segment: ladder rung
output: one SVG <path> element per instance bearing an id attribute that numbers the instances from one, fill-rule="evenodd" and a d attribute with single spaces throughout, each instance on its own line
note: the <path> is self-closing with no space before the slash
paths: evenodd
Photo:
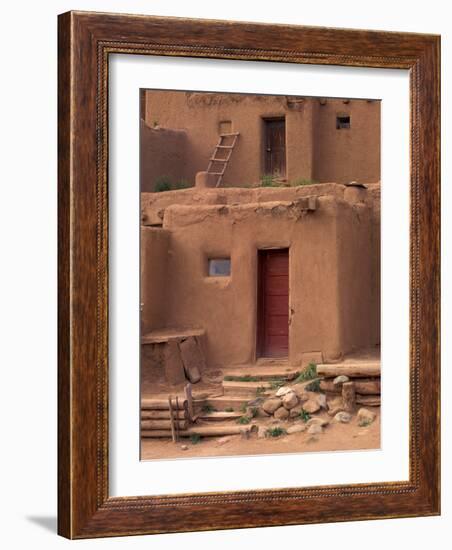
<path id="1" fill-rule="evenodd" d="M 228 161 L 228 159 L 218 159 L 213 157 L 209 159 L 210 161 L 217 162 L 222 162 L 227 163 Z"/>
<path id="2" fill-rule="evenodd" d="M 235 147 L 231 145 L 217 145 L 216 148 L 228 149 L 232 149 Z"/>
<path id="3" fill-rule="evenodd" d="M 222 175 L 225 173 L 223 172 L 208 172 L 209 174 L 216 175 Z"/>
<path id="4" fill-rule="evenodd" d="M 220 134 L 220 138 L 221 137 L 238 136 L 240 134 L 237 132 L 235 133 L 228 133 Z"/>

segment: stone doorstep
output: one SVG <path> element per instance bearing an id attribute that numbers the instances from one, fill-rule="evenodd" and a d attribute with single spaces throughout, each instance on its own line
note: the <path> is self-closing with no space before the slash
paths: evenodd
<path id="1" fill-rule="evenodd" d="M 235 377 L 241 377 L 248 376 L 258 378 L 261 380 L 282 379 L 294 379 L 301 372 L 300 368 L 291 367 L 287 364 L 280 363 L 278 364 L 271 364 L 247 365 L 236 367 L 230 367 L 221 369 L 224 377 L 232 376 Z"/>

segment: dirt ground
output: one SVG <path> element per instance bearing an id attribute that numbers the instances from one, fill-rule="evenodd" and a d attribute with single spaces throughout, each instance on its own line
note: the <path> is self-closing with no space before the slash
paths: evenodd
<path id="1" fill-rule="evenodd" d="M 187 438 L 183 438 L 178 444 L 166 439 L 143 439 L 141 446 L 141 460 L 208 457 L 267 454 L 351 450 L 380 449 L 380 407 L 365 407 L 377 414 L 376 418 L 373 423 L 365 427 L 360 427 L 355 414 L 349 424 L 336 423 L 326 412 L 314 416 L 327 419 L 331 423 L 323 429 L 323 433 L 316 435 L 311 435 L 305 432 L 285 435 L 275 438 L 270 437 L 262 438 L 257 438 L 257 429 L 251 433 L 249 439 L 243 439 L 241 435 L 203 438 L 199 442 L 194 444 Z M 270 420 L 258 418 L 252 421 L 252 424 L 268 426 L 279 426 L 286 429 L 290 426 L 295 425 L 295 421 L 281 422 L 276 424 Z"/>

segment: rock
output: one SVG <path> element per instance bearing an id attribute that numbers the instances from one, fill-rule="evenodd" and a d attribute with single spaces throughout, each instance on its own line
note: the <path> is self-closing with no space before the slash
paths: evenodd
<path id="1" fill-rule="evenodd" d="M 305 403 L 303 405 L 303 409 L 307 412 L 311 414 L 312 414 L 319 411 L 320 407 L 319 403 L 315 400 L 310 399 Z"/>
<path id="2" fill-rule="evenodd" d="M 333 380 L 333 384 L 334 386 L 338 386 L 349 381 L 349 377 L 345 375 L 339 375 Z"/>
<path id="3" fill-rule="evenodd" d="M 260 406 L 263 403 L 264 399 L 260 397 L 259 397 L 257 398 L 256 398 L 247 402 L 247 405 L 250 407 Z"/>
<path id="4" fill-rule="evenodd" d="M 327 406 L 326 395 L 322 393 L 319 393 L 317 397 L 317 401 L 320 407 L 326 409 L 327 409 Z"/>
<path id="5" fill-rule="evenodd" d="M 273 414 L 276 410 L 282 406 L 282 402 L 280 398 L 276 397 L 265 400 L 262 405 L 262 409 L 266 412 L 270 414 Z"/>
<path id="6" fill-rule="evenodd" d="M 349 423 L 352 417 L 352 415 L 351 414 L 344 411 L 340 411 L 342 412 L 338 412 L 334 417 L 335 421 L 343 423 Z"/>
<path id="7" fill-rule="evenodd" d="M 287 428 L 287 433 L 290 434 L 298 433 L 303 432 L 306 430 L 306 425 L 304 424 L 296 424 Z"/>
<path id="8" fill-rule="evenodd" d="M 324 427 L 328 425 L 329 423 L 329 421 L 325 419 L 319 417 L 315 417 L 308 420 L 308 421 L 306 424 L 307 427 L 309 427 L 313 425 L 318 425 L 322 427 Z"/>
<path id="9" fill-rule="evenodd" d="M 323 432 L 323 429 L 321 425 L 317 424 L 313 424 L 308 427 L 307 432 L 308 434 L 313 435 L 319 434 Z"/>
<path id="10" fill-rule="evenodd" d="M 180 449 L 184 451 L 188 450 L 188 446 L 186 445 L 182 445 L 181 444 Z"/>
<path id="11" fill-rule="evenodd" d="M 295 418 L 299 417 L 303 409 L 301 405 L 298 405 L 290 410 L 289 413 L 289 417 L 291 418 Z"/>
<path id="12" fill-rule="evenodd" d="M 289 411 L 284 407 L 279 407 L 274 413 L 274 417 L 279 420 L 286 419 L 289 417 Z"/>
<path id="13" fill-rule="evenodd" d="M 201 378 L 201 374 L 205 369 L 205 360 L 202 351 L 194 337 L 189 337 L 179 343 L 180 352 L 186 375 L 191 383 L 197 383 Z"/>
<path id="14" fill-rule="evenodd" d="M 223 445 L 227 443 L 231 440 L 231 437 L 229 436 L 225 436 L 218 438 L 216 441 L 219 445 Z"/>
<path id="15" fill-rule="evenodd" d="M 309 399 L 310 398 L 308 393 L 304 391 L 300 391 L 302 392 L 297 393 L 297 395 L 301 403 L 308 401 Z"/>
<path id="16" fill-rule="evenodd" d="M 327 401 L 328 413 L 330 416 L 334 416 L 339 412 L 343 411 L 343 405 L 342 398 L 340 397 L 335 397 L 334 399 L 328 400 Z"/>
<path id="17" fill-rule="evenodd" d="M 278 389 L 275 395 L 278 397 L 282 397 L 289 393 L 293 392 L 293 390 L 291 387 L 287 386 L 283 386 Z"/>
<path id="18" fill-rule="evenodd" d="M 366 426 L 370 424 L 375 420 L 376 416 L 374 412 L 369 410 L 365 408 L 360 408 L 357 414 L 358 424 L 361 426 Z"/>
<path id="19" fill-rule="evenodd" d="M 268 429 L 264 426 L 259 426 L 258 429 L 257 436 L 260 440 L 261 439 L 266 437 L 266 429 Z"/>
<path id="20" fill-rule="evenodd" d="M 282 399 L 282 403 L 284 407 L 288 410 L 289 410 L 295 407 L 298 403 L 298 399 L 297 395 L 293 392 L 292 391 L 290 392 L 285 394 Z"/>

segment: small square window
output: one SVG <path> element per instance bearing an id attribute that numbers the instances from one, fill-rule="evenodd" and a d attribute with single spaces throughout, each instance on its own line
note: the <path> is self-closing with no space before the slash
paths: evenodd
<path id="1" fill-rule="evenodd" d="M 348 115 L 341 115 L 336 117 L 336 129 L 349 129 L 350 127 L 350 116 Z"/>
<path id="2" fill-rule="evenodd" d="M 225 277 L 230 276 L 231 272 L 231 262 L 230 258 L 218 258 L 214 259 L 208 259 L 208 275 L 212 277 Z"/>

